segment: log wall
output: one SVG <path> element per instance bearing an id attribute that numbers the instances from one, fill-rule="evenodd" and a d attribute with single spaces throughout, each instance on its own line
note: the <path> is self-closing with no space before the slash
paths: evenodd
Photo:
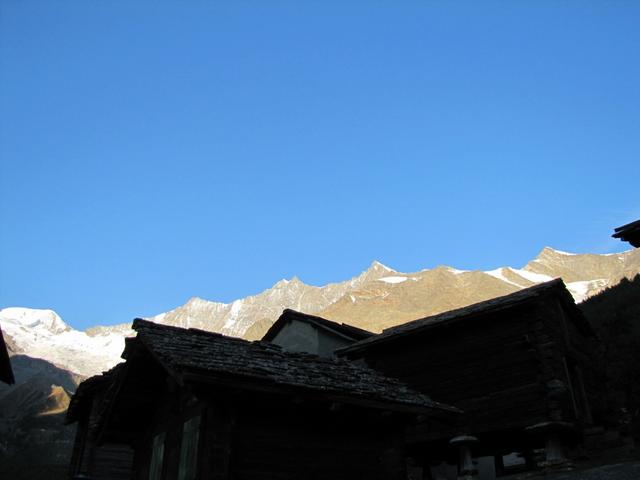
<path id="1" fill-rule="evenodd" d="M 565 378 L 563 357 L 565 349 L 558 347 L 558 342 L 564 342 L 564 336 L 560 336 L 556 330 L 548 327 L 547 322 L 562 322 L 554 305 L 542 303 L 534 307 L 516 308 L 433 328 L 366 350 L 363 354 L 367 364 L 389 376 L 399 378 L 438 401 L 452 404 L 465 410 L 463 430 L 479 433 L 499 429 L 527 426 L 548 420 L 550 411 L 546 382 L 553 378 Z"/>

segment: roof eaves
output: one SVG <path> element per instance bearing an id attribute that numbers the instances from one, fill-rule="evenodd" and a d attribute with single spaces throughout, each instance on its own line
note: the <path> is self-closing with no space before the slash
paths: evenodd
<path id="1" fill-rule="evenodd" d="M 317 316 L 301 312 L 291 309 L 285 309 L 281 315 L 262 338 L 263 341 L 272 341 L 277 335 L 290 321 L 295 320 L 307 323 L 311 323 L 319 328 L 330 332 L 341 337 L 351 341 L 357 341 L 375 335 L 374 333 L 351 325 L 336 322 Z"/>
<path id="2" fill-rule="evenodd" d="M 640 247 L 640 220 L 638 220 L 616 228 L 615 227 L 613 237 L 629 243 L 636 248 Z"/>
<path id="3" fill-rule="evenodd" d="M 618 239 L 620 235 L 627 231 L 632 230 L 636 230 L 636 229 L 640 230 L 640 220 L 637 220 L 615 228 L 614 231 L 615 232 L 612 236 Z"/>

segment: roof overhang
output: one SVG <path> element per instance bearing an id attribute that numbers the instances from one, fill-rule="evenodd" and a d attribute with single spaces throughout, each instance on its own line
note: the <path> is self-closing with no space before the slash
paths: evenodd
<path id="1" fill-rule="evenodd" d="M 374 333 L 346 324 L 342 324 L 320 317 L 300 312 L 290 309 L 285 309 L 279 317 L 262 338 L 262 341 L 266 341 L 271 342 L 288 324 L 294 320 L 309 324 L 319 329 L 353 342 L 375 335 Z"/>
<path id="2" fill-rule="evenodd" d="M 636 248 L 640 248 L 640 220 L 637 220 L 628 224 L 615 228 L 612 237 L 617 238 L 621 240 L 629 243 Z"/>

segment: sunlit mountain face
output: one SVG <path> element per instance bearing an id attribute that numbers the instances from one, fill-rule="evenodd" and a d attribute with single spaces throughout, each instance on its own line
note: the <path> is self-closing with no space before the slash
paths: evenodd
<path id="1" fill-rule="evenodd" d="M 348 280 L 319 287 L 306 284 L 296 277 L 290 280 L 282 280 L 263 292 L 227 303 L 216 302 L 194 297 L 176 309 L 148 318 L 162 324 L 202 329 L 249 339 L 261 338 L 286 307 L 367 329 L 375 332 L 403 322 L 457 308 L 512 292 L 555 278 L 561 277 L 578 303 L 626 277 L 630 278 L 640 272 L 640 250 L 604 255 L 567 253 L 546 247 L 535 258 L 521 268 L 503 267 L 487 271 L 467 271 L 445 266 L 409 273 L 397 271 L 376 261 L 364 272 Z M 118 363 L 124 346 L 124 338 L 133 334 L 129 324 L 92 327 L 83 332 L 71 328 L 54 311 L 14 307 L 0 310 L 0 324 L 13 355 L 23 355 L 44 360 L 77 376 L 84 377 L 99 373 Z"/>

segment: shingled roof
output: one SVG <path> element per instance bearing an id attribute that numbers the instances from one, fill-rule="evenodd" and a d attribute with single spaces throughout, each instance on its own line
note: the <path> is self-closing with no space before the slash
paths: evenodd
<path id="1" fill-rule="evenodd" d="M 4 340 L 1 328 L 0 330 L 0 380 L 8 384 L 12 384 L 15 383 L 15 380 L 10 361 L 8 353 Z"/>
<path id="2" fill-rule="evenodd" d="M 207 382 L 234 385 L 240 382 L 243 388 L 272 389 L 276 391 L 303 391 L 316 393 L 338 401 L 351 402 L 391 410 L 423 411 L 427 409 L 433 409 L 459 412 L 456 408 L 436 402 L 395 379 L 388 378 L 373 370 L 345 360 L 328 359 L 304 353 L 284 352 L 277 346 L 264 342 L 253 342 L 195 329 L 186 329 L 158 324 L 137 318 L 132 325 L 138 336 L 128 342 L 123 357 L 127 357 L 142 344 L 179 382 Z"/>
<path id="3" fill-rule="evenodd" d="M 374 333 L 349 325 L 328 320 L 324 318 L 300 312 L 290 309 L 285 309 L 278 319 L 261 339 L 264 341 L 272 341 L 275 337 L 286 324 L 292 320 L 296 320 L 314 325 L 323 330 L 331 332 L 351 340 L 358 341 L 373 336 Z"/>
<path id="4" fill-rule="evenodd" d="M 517 291 L 513 293 L 435 315 L 419 319 L 386 329 L 380 334 L 336 350 L 337 355 L 345 355 L 378 345 L 399 339 L 426 330 L 456 323 L 511 308 L 547 295 L 556 295 L 564 304 L 570 312 L 570 316 L 580 331 L 587 336 L 594 336 L 594 331 L 577 306 L 560 278 Z"/>
<path id="5" fill-rule="evenodd" d="M 638 220 L 614 229 L 614 233 L 611 237 L 617 238 L 623 241 L 629 242 L 633 246 L 640 249 L 640 220 Z"/>

